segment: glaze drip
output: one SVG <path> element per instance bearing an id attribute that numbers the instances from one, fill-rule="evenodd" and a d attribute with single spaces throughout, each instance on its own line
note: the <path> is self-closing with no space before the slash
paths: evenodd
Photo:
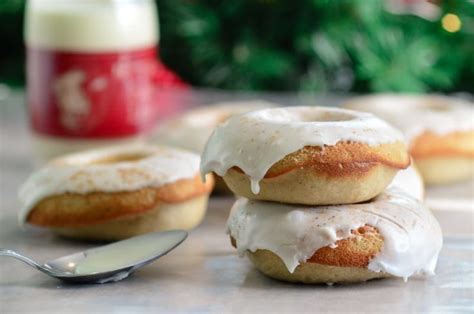
<path id="1" fill-rule="evenodd" d="M 409 195 L 413 197 L 418 200 L 423 201 L 425 192 L 424 183 L 420 175 L 412 163 L 408 168 L 398 171 L 396 175 L 388 187 L 388 188 L 393 187 L 397 187 Z"/>

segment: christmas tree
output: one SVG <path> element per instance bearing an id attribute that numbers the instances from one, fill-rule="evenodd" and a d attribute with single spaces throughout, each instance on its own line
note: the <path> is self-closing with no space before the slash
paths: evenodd
<path id="1" fill-rule="evenodd" d="M 367 0 L 342 1 L 316 0 L 287 1 L 279 0 L 252 0 L 230 1 L 202 0 L 191 1 L 161 0 L 159 4 L 162 27 L 163 59 L 187 80 L 198 86 L 210 86 L 229 89 L 266 90 L 355 91 L 400 91 L 421 92 L 433 90 L 449 91 L 458 90 L 474 91 L 474 3 L 467 1 L 445 1 L 435 4 L 425 1 L 389 1 Z M 441 21 L 448 13 L 456 17 L 463 23 L 459 30 L 445 30 Z M 420 16 L 424 12 L 410 12 L 410 8 L 416 8 L 423 4 L 429 6 L 424 10 L 433 11 L 430 16 Z M 389 10 L 390 5 L 403 7 L 404 3 L 407 7 L 405 12 L 395 13 Z"/>
<path id="2" fill-rule="evenodd" d="M 227 89 L 332 92 L 404 91 L 413 92 L 441 91 L 445 92 L 462 91 L 474 92 L 474 2 L 467 0 L 434 1 L 420 0 L 337 0 L 302 0 L 298 1 L 270 0 L 249 0 L 229 1 L 207 0 L 158 0 L 161 30 L 160 54 L 165 63 L 186 81 L 194 85 Z M 0 15 L 2 47 L 0 51 L 0 81 L 15 85 L 23 83 L 23 65 L 22 20 L 24 0 L 2 0 L 0 4 Z"/>

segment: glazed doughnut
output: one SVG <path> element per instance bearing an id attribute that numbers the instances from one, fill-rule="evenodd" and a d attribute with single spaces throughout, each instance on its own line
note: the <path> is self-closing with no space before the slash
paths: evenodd
<path id="1" fill-rule="evenodd" d="M 307 283 L 327 283 L 358 282 L 372 279 L 392 276 L 405 278 L 415 275 L 433 275 L 442 243 L 442 236 L 440 226 L 429 210 L 418 201 L 397 188 L 391 188 L 368 203 L 344 205 L 312 207 L 251 200 L 241 198 L 233 206 L 227 224 L 227 229 L 233 245 L 237 248 L 239 255 L 247 254 L 257 269 L 267 276 L 284 281 Z"/>
<path id="2" fill-rule="evenodd" d="M 210 138 L 202 155 L 201 170 L 203 174 L 214 172 L 223 177 L 226 183 L 235 194 L 252 199 L 311 205 L 354 203 L 368 200 L 381 193 L 392 180 L 398 170 L 409 167 L 410 161 L 401 133 L 371 114 L 334 108 L 320 107 L 291 107 L 266 109 L 232 117 L 216 129 Z"/>
<path id="3" fill-rule="evenodd" d="M 253 100 L 251 101 L 240 101 L 219 103 L 217 104 L 197 107 L 169 120 L 161 122 L 153 133 L 151 140 L 154 143 L 167 145 L 175 147 L 179 147 L 201 154 L 209 137 L 217 126 L 225 121 L 232 116 L 275 106 L 275 104 L 260 100 Z"/>
<path id="4" fill-rule="evenodd" d="M 173 229 L 190 229 L 198 225 L 202 220 L 206 211 L 208 198 L 213 186 L 212 175 L 207 178 L 206 183 L 202 182 L 199 173 L 199 156 L 193 153 L 165 147 L 144 146 L 116 147 L 90 151 L 68 155 L 54 160 L 30 176 L 20 189 L 19 196 L 22 206 L 19 215 L 20 222 L 49 228 L 60 235 L 77 238 L 96 240 L 115 240 L 149 232 Z"/>
<path id="5" fill-rule="evenodd" d="M 409 142 L 409 151 L 427 184 L 444 184 L 474 178 L 474 104 L 460 99 L 440 96 L 425 96 L 384 94 L 375 96 L 357 98 L 348 102 L 344 107 L 362 111 L 371 112 L 384 119 L 402 131 Z"/>
<path id="6" fill-rule="evenodd" d="M 241 101 L 227 102 L 206 106 L 202 106 L 188 111 L 181 115 L 167 121 L 161 122 L 152 135 L 150 141 L 154 143 L 183 148 L 201 154 L 209 137 L 217 126 L 232 116 L 248 112 L 276 106 L 276 104 L 260 100 L 252 100 L 250 101 Z M 231 193 L 220 176 L 215 176 L 215 190 L 222 193 Z"/>

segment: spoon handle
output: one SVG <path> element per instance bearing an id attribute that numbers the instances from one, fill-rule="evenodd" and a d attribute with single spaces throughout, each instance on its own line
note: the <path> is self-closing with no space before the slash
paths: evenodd
<path id="1" fill-rule="evenodd" d="M 12 250 L 3 248 L 0 248 L 0 256 L 7 256 L 15 258 L 22 261 L 27 264 L 37 269 L 38 270 L 43 272 L 51 276 L 51 272 L 47 269 L 40 265 L 36 262 L 31 259 Z"/>

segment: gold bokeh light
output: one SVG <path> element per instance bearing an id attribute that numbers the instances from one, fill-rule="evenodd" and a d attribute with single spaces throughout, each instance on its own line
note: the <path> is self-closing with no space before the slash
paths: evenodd
<path id="1" fill-rule="evenodd" d="M 452 33 L 460 30 L 462 25 L 460 18 L 456 15 L 451 13 L 444 15 L 441 21 L 442 23 L 442 27 L 447 31 Z"/>

